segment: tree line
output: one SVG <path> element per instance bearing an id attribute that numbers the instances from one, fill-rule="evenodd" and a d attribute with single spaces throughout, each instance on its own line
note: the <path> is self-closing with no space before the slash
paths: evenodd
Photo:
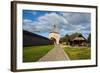
<path id="1" fill-rule="evenodd" d="M 68 45 L 70 38 L 76 36 L 74 35 L 79 35 L 84 37 L 86 41 L 86 42 L 90 47 L 91 43 L 91 33 L 89 33 L 87 38 L 86 38 L 81 34 L 83 33 L 74 33 L 70 35 L 67 34 L 63 37 L 60 38 L 60 43 L 66 43 L 64 44 Z"/>

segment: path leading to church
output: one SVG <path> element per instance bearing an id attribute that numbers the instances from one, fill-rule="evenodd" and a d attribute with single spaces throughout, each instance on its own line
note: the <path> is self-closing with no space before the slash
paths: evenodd
<path id="1" fill-rule="evenodd" d="M 55 45 L 55 47 L 44 56 L 42 58 L 41 57 L 39 61 L 60 61 L 69 60 L 69 59 L 68 55 L 64 52 L 63 48 L 59 45 Z"/>

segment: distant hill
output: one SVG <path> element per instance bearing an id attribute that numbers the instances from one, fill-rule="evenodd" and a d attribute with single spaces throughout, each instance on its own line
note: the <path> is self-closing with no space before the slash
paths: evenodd
<path id="1" fill-rule="evenodd" d="M 23 46 L 29 46 L 42 45 L 47 45 L 54 44 L 52 43 L 54 42 L 49 39 L 45 37 L 31 32 L 24 30 L 23 31 Z"/>

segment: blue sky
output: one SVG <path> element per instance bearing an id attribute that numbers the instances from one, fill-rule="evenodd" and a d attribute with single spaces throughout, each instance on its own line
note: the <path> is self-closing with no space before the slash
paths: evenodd
<path id="1" fill-rule="evenodd" d="M 49 32 L 52 31 L 53 27 L 54 23 L 55 24 L 58 30 L 58 33 L 59 31 L 61 37 L 62 37 L 67 34 L 69 34 L 69 35 L 76 32 L 82 33 L 86 38 L 91 31 L 91 15 L 90 13 L 86 13 L 70 12 L 62 12 L 58 11 L 60 12 L 52 11 L 44 11 L 28 10 L 23 10 L 23 29 L 29 31 L 43 36 L 48 37 Z"/>

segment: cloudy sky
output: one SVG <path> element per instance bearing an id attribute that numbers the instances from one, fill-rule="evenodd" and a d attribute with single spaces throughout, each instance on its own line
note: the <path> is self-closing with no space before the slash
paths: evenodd
<path id="1" fill-rule="evenodd" d="M 23 29 L 29 31 L 43 36 L 48 37 L 49 32 L 52 31 L 53 27 L 53 25 L 56 25 L 57 29 L 60 34 L 61 38 L 62 37 L 67 34 L 71 34 L 77 32 L 82 33 L 86 38 L 91 31 L 91 15 L 90 13 L 86 13 L 72 12 L 64 12 L 48 11 L 38 11 L 32 10 L 34 11 L 30 10 L 23 10 Z"/>

